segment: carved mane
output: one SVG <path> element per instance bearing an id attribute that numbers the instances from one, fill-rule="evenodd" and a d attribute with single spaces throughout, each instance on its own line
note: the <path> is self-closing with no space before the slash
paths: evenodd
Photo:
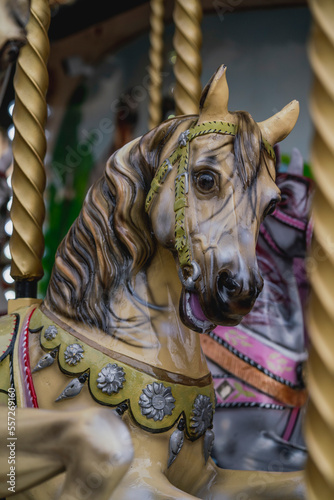
<path id="1" fill-rule="evenodd" d="M 113 295 L 121 283 L 125 283 L 147 263 L 154 252 L 155 244 L 152 238 L 149 219 L 144 209 L 145 199 L 156 169 L 159 165 L 161 150 L 169 139 L 176 142 L 179 134 L 174 133 L 182 123 L 192 121 L 195 117 L 184 117 L 165 122 L 160 126 L 141 138 L 115 152 L 108 161 L 104 174 L 89 190 L 80 213 L 62 242 L 58 248 L 45 302 L 46 306 L 55 312 L 79 322 L 83 322 L 107 332 L 110 303 Z"/>
<path id="2" fill-rule="evenodd" d="M 197 118 L 196 116 L 186 116 L 167 121 L 141 138 L 130 143 L 114 153 L 107 163 L 104 174 L 89 190 L 80 213 L 66 236 L 58 248 L 45 302 L 46 306 L 57 314 L 99 329 L 105 332 L 111 331 L 110 322 L 113 293 L 117 293 L 118 287 L 125 284 L 148 263 L 155 250 L 155 243 L 152 238 L 149 218 L 144 209 L 145 199 L 156 170 L 162 161 L 161 152 L 169 140 L 175 150 L 179 133 L 192 125 Z M 250 186 L 255 178 L 261 162 L 262 154 L 260 128 L 247 112 L 235 112 L 239 127 L 234 143 L 236 167 L 245 186 Z"/>

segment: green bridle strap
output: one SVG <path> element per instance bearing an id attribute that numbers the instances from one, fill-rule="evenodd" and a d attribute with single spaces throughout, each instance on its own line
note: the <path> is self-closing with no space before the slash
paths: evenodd
<path id="1" fill-rule="evenodd" d="M 188 241 L 186 227 L 186 208 L 188 205 L 188 199 L 189 181 L 188 176 L 189 154 L 189 140 L 183 148 L 183 152 L 179 162 L 177 175 L 175 179 L 175 201 L 174 205 L 175 219 L 175 247 L 178 253 L 180 266 L 183 267 L 187 265 L 191 265 L 192 260 L 190 248 Z"/>
<path id="2" fill-rule="evenodd" d="M 237 132 L 237 125 L 229 122 L 213 121 L 195 125 L 179 135 L 179 145 L 173 153 L 159 167 L 152 181 L 150 189 L 146 199 L 145 210 L 148 213 L 151 207 L 155 194 L 157 193 L 175 164 L 179 161 L 177 175 L 175 179 L 175 201 L 174 205 L 175 219 L 175 247 L 178 253 L 181 268 L 185 266 L 191 266 L 192 262 L 191 252 L 187 236 L 186 225 L 186 208 L 188 205 L 188 200 L 189 180 L 188 176 L 189 158 L 189 145 L 192 140 L 197 137 L 209 134 L 218 133 L 218 134 L 235 136 Z M 272 146 L 262 137 L 263 148 L 270 157 L 275 161 L 275 154 Z"/>

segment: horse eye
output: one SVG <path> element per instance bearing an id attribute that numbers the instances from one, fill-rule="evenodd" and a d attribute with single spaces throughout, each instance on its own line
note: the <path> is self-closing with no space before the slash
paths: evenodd
<path id="1" fill-rule="evenodd" d="M 281 196 L 280 205 L 282 205 L 286 204 L 287 201 L 291 198 L 292 198 L 291 194 L 290 194 L 286 192 L 281 192 Z"/>
<path id="2" fill-rule="evenodd" d="M 16 60 L 19 54 L 20 48 L 22 47 L 23 43 L 24 42 L 13 40 L 9 40 L 1 50 L 3 59 L 4 60 L 6 64 L 10 64 Z"/>
<path id="3" fill-rule="evenodd" d="M 268 216 L 273 214 L 276 208 L 278 201 L 279 200 L 272 200 L 267 207 L 264 213 L 264 217 Z"/>
<path id="4" fill-rule="evenodd" d="M 215 186 L 216 184 L 215 175 L 209 172 L 204 172 L 199 174 L 196 177 L 196 182 L 197 186 L 201 191 L 206 192 L 210 192 Z"/>

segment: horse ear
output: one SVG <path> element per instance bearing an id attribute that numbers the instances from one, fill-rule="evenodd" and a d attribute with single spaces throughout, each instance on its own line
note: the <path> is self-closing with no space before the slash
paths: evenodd
<path id="1" fill-rule="evenodd" d="M 200 101 L 198 123 L 201 123 L 209 121 L 213 121 L 219 119 L 221 120 L 225 118 L 228 113 L 228 109 L 229 91 L 226 78 L 226 65 L 221 65 L 212 77 L 203 90 Z"/>
<path id="2" fill-rule="evenodd" d="M 303 174 L 304 166 L 303 157 L 301 153 L 298 148 L 294 147 L 292 150 L 291 159 L 288 168 L 287 172 L 290 174 L 302 176 Z"/>
<path id="3" fill-rule="evenodd" d="M 258 123 L 262 133 L 262 135 L 272 146 L 276 143 L 281 141 L 287 137 L 294 127 L 298 118 L 299 112 L 299 102 L 295 100 L 291 102 L 280 111 L 268 119 L 262 122 Z"/>

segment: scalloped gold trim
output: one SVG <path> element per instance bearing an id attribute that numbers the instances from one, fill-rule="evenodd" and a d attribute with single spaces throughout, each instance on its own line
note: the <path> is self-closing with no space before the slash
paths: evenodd
<path id="1" fill-rule="evenodd" d="M 34 329 L 43 326 L 40 335 L 41 347 L 48 352 L 58 347 L 58 364 L 63 372 L 74 377 L 87 372 L 89 376 L 88 384 L 92 396 L 99 404 L 115 407 L 126 401 L 134 419 L 140 427 L 152 432 L 163 432 L 173 427 L 182 414 L 186 420 L 187 437 L 192 440 L 198 437 L 190 426 L 193 407 L 196 398 L 199 394 L 209 397 L 214 407 L 214 389 L 211 383 L 202 387 L 191 385 L 179 384 L 160 379 L 137 369 L 129 364 L 120 361 L 92 347 L 65 330 L 43 313 L 40 309 L 36 309 L 30 323 L 30 328 Z M 171 415 L 167 415 L 159 422 L 142 415 L 139 400 L 143 390 L 148 385 L 155 382 L 162 383 L 166 387 L 170 387 L 175 401 L 175 406 Z M 97 379 L 102 369 L 109 363 L 115 363 L 125 371 L 125 381 L 122 388 L 117 393 L 107 394 L 97 387 Z M 70 366 L 65 360 L 64 353 L 67 347 L 76 342 L 84 348 L 84 357 L 75 365 Z M 57 326 L 58 333 L 54 339 L 48 341 L 44 336 L 44 332 L 51 325 Z"/>

